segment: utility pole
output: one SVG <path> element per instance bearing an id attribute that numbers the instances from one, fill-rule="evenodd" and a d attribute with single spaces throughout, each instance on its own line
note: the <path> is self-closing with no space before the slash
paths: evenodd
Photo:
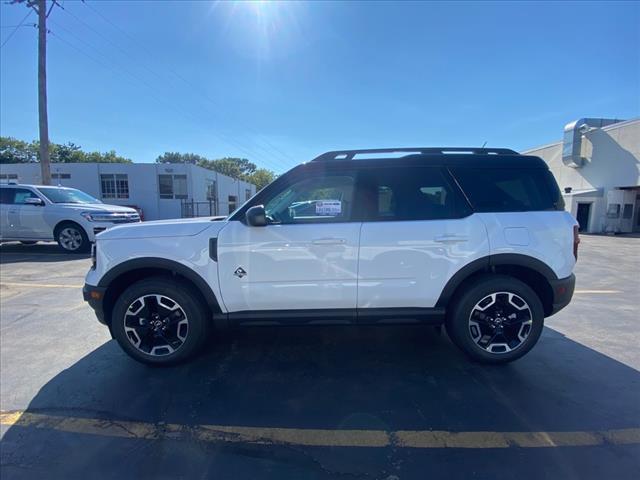
<path id="1" fill-rule="evenodd" d="M 38 26 L 38 95 L 39 117 L 39 129 L 41 173 L 42 181 L 43 185 L 49 185 L 51 181 L 49 149 L 48 119 L 47 106 L 46 58 L 47 36 L 47 30 L 46 23 L 47 17 L 46 0 L 37 0 Z"/>
<path id="2" fill-rule="evenodd" d="M 29 8 L 33 9 L 38 15 L 38 99 L 39 121 L 39 152 L 41 167 L 42 184 L 49 185 L 51 181 L 48 126 L 47 97 L 46 64 L 47 38 L 47 19 L 54 6 L 58 5 L 56 0 L 51 0 L 51 5 L 47 11 L 46 0 L 13 0 L 9 3 L 18 4 L 24 4 Z"/>

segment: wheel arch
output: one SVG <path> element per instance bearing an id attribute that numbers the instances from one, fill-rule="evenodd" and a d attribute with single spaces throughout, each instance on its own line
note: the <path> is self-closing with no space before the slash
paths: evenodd
<path id="1" fill-rule="evenodd" d="M 453 275 L 444 288 L 437 302 L 435 307 L 446 307 L 455 296 L 479 276 L 488 273 L 493 273 L 507 275 L 518 279 L 533 289 L 540 299 L 543 305 L 545 316 L 550 316 L 553 311 L 553 291 L 552 282 L 557 281 L 557 276 L 553 270 L 543 262 L 531 256 L 513 253 L 492 255 L 475 260 L 466 265 Z"/>
<path id="2" fill-rule="evenodd" d="M 106 322 L 110 325 L 112 309 L 119 295 L 130 285 L 139 280 L 153 276 L 166 276 L 179 279 L 191 288 L 201 299 L 208 308 L 210 316 L 214 317 L 221 313 L 221 309 L 215 294 L 204 278 L 185 265 L 169 259 L 152 257 L 147 257 L 128 260 L 117 265 L 108 271 L 98 282 L 98 286 L 105 288 L 103 306 Z"/>

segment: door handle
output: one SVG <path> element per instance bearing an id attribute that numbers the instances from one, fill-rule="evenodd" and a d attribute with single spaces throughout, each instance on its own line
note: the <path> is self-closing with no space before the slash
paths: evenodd
<path id="1" fill-rule="evenodd" d="M 469 236 L 453 235 L 443 235 L 434 238 L 434 241 L 440 243 L 456 243 L 465 242 L 469 240 Z"/>
<path id="2" fill-rule="evenodd" d="M 320 238 L 318 239 L 314 239 L 312 240 L 312 244 L 317 245 L 332 245 L 343 244 L 347 241 L 343 238 Z"/>

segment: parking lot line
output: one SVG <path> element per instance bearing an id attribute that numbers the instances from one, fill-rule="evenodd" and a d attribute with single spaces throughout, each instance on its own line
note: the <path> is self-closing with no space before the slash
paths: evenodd
<path id="1" fill-rule="evenodd" d="M 64 432 L 133 439 L 160 440 L 193 440 L 219 443 L 232 442 L 272 445 L 287 445 L 333 447 L 371 447 L 375 448 L 393 446 L 398 447 L 428 449 L 457 448 L 473 449 L 494 448 L 540 448 L 594 446 L 612 444 L 640 444 L 640 428 L 634 428 L 594 431 L 538 432 L 444 431 L 405 431 L 308 429 L 205 425 L 188 425 L 111 420 L 94 418 L 60 416 L 18 411 L 0 413 L 0 425 L 47 429 Z"/>

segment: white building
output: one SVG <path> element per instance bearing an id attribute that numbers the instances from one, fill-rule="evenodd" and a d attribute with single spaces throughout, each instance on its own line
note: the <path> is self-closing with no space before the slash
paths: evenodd
<path id="1" fill-rule="evenodd" d="M 580 224 L 581 230 L 594 233 L 625 232 L 640 231 L 640 119 L 625 121 L 606 119 L 584 118 L 567 124 L 563 141 L 560 141 L 528 150 L 523 153 L 539 156 L 548 163 L 563 193 L 567 211 L 571 212 Z"/>
<path id="2" fill-rule="evenodd" d="M 51 163 L 52 184 L 73 187 L 83 191 L 110 204 L 134 206 L 142 209 L 145 221 L 193 216 L 227 215 L 257 192 L 255 186 L 246 182 L 233 179 L 225 175 L 192 164 L 92 163 Z M 39 163 L 27 164 L 0 164 L 0 182 L 12 181 L 27 184 L 41 184 L 41 172 Z"/>

